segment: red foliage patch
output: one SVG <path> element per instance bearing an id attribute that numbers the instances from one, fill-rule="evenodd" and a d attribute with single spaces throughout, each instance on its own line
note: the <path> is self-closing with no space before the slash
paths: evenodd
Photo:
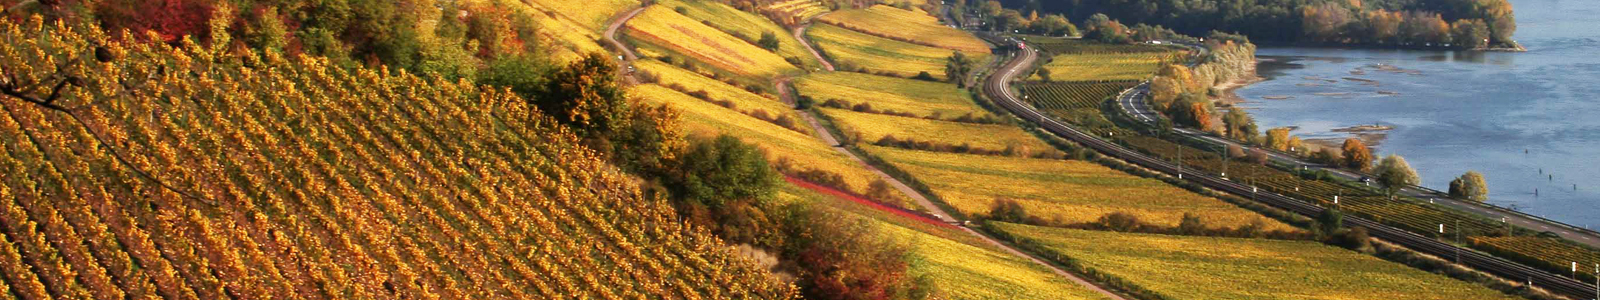
<path id="1" fill-rule="evenodd" d="M 155 31 L 164 42 L 174 42 L 185 36 L 193 36 L 201 40 L 208 38 L 207 22 L 211 19 L 214 8 L 212 4 L 204 0 L 110 0 L 96 3 L 94 9 L 104 28 L 111 32 L 115 32 L 125 29 L 130 31 L 137 37 L 144 38 L 147 31 Z"/>
<path id="2" fill-rule="evenodd" d="M 830 195 L 835 197 L 864 205 L 874 209 L 889 212 L 896 215 L 925 223 L 952 229 L 959 229 L 951 224 L 942 222 L 932 217 L 922 213 L 885 205 L 848 192 L 842 191 L 832 188 L 815 184 L 795 177 L 785 176 L 785 180 L 800 187 Z"/>

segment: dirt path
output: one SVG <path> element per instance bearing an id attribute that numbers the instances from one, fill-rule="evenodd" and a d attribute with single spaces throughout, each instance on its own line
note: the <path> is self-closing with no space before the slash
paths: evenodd
<path id="1" fill-rule="evenodd" d="M 812 17 L 804 21 L 803 25 L 794 28 L 792 34 L 796 40 L 810 52 L 823 66 L 828 71 L 835 71 L 835 68 L 830 61 L 823 57 L 819 51 L 813 46 L 805 36 L 805 32 L 810 28 L 812 24 L 811 20 L 829 13 L 823 13 Z"/>
<path id="2" fill-rule="evenodd" d="M 608 25 L 607 29 L 604 33 L 604 39 L 622 54 L 623 58 L 619 63 L 620 67 L 618 71 L 619 75 L 623 77 L 624 81 L 629 84 L 638 84 L 639 80 L 634 75 L 631 63 L 639 58 L 637 54 L 625 44 L 616 39 L 617 32 L 630 20 L 643 11 L 647 7 L 639 7 L 621 14 Z"/>

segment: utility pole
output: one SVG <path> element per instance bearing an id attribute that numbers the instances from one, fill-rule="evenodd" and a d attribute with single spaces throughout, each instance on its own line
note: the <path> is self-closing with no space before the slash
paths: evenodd
<path id="1" fill-rule="evenodd" d="M 1455 249 L 1456 263 L 1460 265 L 1461 250 L 1462 246 L 1461 245 L 1461 241 L 1462 231 L 1460 227 L 1460 221 L 1458 218 L 1456 221 L 1456 229 L 1455 227 L 1456 235 L 1456 245 Z"/>

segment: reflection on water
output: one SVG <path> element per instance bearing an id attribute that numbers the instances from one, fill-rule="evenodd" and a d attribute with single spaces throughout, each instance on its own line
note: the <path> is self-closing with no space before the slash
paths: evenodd
<path id="1" fill-rule="evenodd" d="M 1259 73 L 1268 80 L 1237 91 L 1263 128 L 1297 126 L 1295 134 L 1314 139 L 1342 139 L 1351 135 L 1334 130 L 1357 125 L 1393 126 L 1378 151 L 1405 156 L 1422 173 L 1425 186 L 1443 190 L 1452 178 L 1472 169 L 1484 172 L 1490 181 L 1491 202 L 1580 226 L 1600 227 L 1600 116 L 1600 55 L 1600 32 L 1591 28 L 1600 22 L 1600 2 L 1560 0 L 1513 0 L 1519 19 L 1518 40 L 1531 50 L 1525 53 L 1309 48 L 1261 48 Z"/>

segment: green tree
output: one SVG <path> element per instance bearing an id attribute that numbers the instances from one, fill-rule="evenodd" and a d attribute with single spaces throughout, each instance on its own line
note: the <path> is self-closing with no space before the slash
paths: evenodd
<path id="1" fill-rule="evenodd" d="M 1449 183 L 1449 193 L 1451 197 L 1482 202 L 1488 200 L 1488 190 L 1485 177 L 1481 173 L 1474 171 L 1469 171 Z"/>
<path id="2" fill-rule="evenodd" d="M 780 42 L 777 38 L 776 34 L 772 32 L 763 32 L 760 38 L 757 43 L 760 47 L 769 51 L 775 51 L 779 48 Z"/>
<path id="3" fill-rule="evenodd" d="M 1316 219 L 1318 227 L 1322 233 L 1331 235 L 1342 229 L 1343 225 L 1343 213 L 1337 208 L 1326 208 L 1317 217 Z"/>
<path id="4" fill-rule="evenodd" d="M 1052 77 L 1052 71 L 1048 68 L 1043 68 L 1041 67 L 1035 72 L 1038 77 L 1044 82 L 1048 83 L 1053 81 L 1051 75 Z"/>
<path id="5" fill-rule="evenodd" d="M 611 60 L 599 53 L 592 53 L 554 72 L 545 83 L 543 94 L 533 100 L 536 106 L 544 113 L 557 121 L 571 128 L 582 137 L 590 138 L 601 137 L 626 125 L 628 104 L 615 80 L 616 66 Z"/>
<path id="6" fill-rule="evenodd" d="M 1258 135 L 1258 128 L 1252 117 L 1241 109 L 1237 108 L 1231 110 L 1222 117 L 1226 131 L 1226 135 L 1231 139 L 1247 143 L 1255 143 Z"/>
<path id="7" fill-rule="evenodd" d="M 1453 23 L 1451 29 L 1452 39 L 1457 47 L 1471 49 L 1483 48 L 1489 46 L 1489 28 L 1487 24 L 1481 20 L 1475 19 L 1461 19 Z"/>
<path id="8" fill-rule="evenodd" d="M 1368 147 L 1358 139 L 1350 138 L 1344 141 L 1341 147 L 1342 156 L 1341 165 L 1344 167 L 1356 170 L 1366 170 L 1370 167 L 1373 160 L 1373 155 Z"/>
<path id="9" fill-rule="evenodd" d="M 664 180 L 665 186 L 679 198 L 691 203 L 705 206 L 715 209 L 727 202 L 741 200 L 768 200 L 775 193 L 781 177 L 769 164 L 759 149 L 728 135 L 721 135 L 709 141 L 695 141 L 681 157 L 678 165 Z"/>
<path id="10" fill-rule="evenodd" d="M 1421 180 L 1417 172 L 1407 163 L 1403 157 L 1391 154 L 1383 158 L 1378 164 L 1375 169 L 1377 179 L 1384 187 L 1386 192 L 1392 197 L 1397 194 L 1402 189 L 1409 186 L 1420 184 Z"/>
<path id="11" fill-rule="evenodd" d="M 956 51 L 951 56 L 947 58 L 945 69 L 946 81 L 955 83 L 962 88 L 966 88 L 966 78 L 970 75 L 973 70 L 974 61 L 960 51 Z"/>

